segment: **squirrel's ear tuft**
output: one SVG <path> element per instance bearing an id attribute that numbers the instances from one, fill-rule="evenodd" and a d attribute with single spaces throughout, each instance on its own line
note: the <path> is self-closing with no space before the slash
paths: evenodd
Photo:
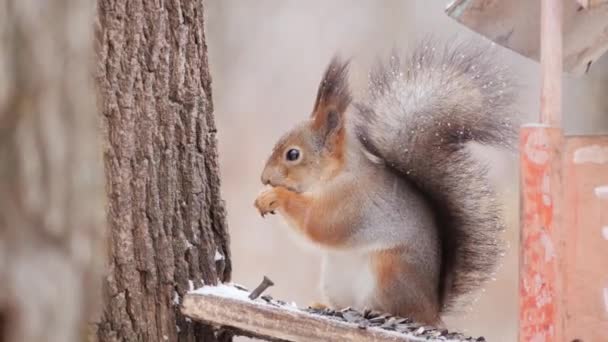
<path id="1" fill-rule="evenodd" d="M 348 74 L 349 61 L 343 61 L 338 57 L 334 57 L 325 71 L 324 76 L 319 86 L 317 96 L 312 114 L 313 126 L 314 130 L 321 131 L 327 136 L 341 129 L 344 123 L 343 117 L 346 110 L 351 101 L 351 96 L 348 81 Z"/>

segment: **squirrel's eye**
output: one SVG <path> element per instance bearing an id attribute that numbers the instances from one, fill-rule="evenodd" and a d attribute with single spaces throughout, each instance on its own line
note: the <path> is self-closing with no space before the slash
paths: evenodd
<path id="1" fill-rule="evenodd" d="M 291 149 L 287 151 L 286 155 L 286 159 L 290 161 L 294 161 L 298 159 L 300 157 L 300 153 L 298 149 Z"/>

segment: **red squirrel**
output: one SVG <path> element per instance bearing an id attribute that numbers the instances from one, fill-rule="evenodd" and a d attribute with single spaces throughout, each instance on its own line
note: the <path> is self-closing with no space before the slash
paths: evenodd
<path id="1" fill-rule="evenodd" d="M 512 146 L 516 136 L 513 107 L 515 93 L 505 69 L 496 65 L 492 52 L 469 43 L 439 45 L 435 42 L 425 42 L 404 58 L 395 53 L 371 71 L 366 99 L 352 99 L 349 83 L 349 63 L 335 56 L 327 67 L 319 87 L 311 116 L 283 136 L 276 144 L 262 172 L 261 182 L 270 187 L 257 197 L 254 204 L 261 214 L 279 212 L 291 227 L 318 246 L 323 255 L 321 287 L 327 304 L 336 308 L 351 307 L 372 309 L 411 318 L 426 324 L 441 324 L 441 315 L 462 305 L 461 299 L 482 285 L 494 272 L 502 249 L 499 239 L 504 223 L 484 164 L 474 158 L 466 147 L 468 142 L 499 146 Z"/>

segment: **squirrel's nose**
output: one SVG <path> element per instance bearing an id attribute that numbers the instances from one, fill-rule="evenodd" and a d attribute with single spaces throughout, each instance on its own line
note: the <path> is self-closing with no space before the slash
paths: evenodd
<path id="1" fill-rule="evenodd" d="M 264 169 L 261 176 L 261 181 L 264 185 L 268 185 L 275 186 L 282 181 L 284 172 L 283 170 L 275 166 L 265 167 Z"/>
<path id="2" fill-rule="evenodd" d="M 261 181 L 263 185 L 267 185 L 270 184 L 270 172 L 266 169 L 264 169 L 261 176 Z"/>
<path id="3" fill-rule="evenodd" d="M 266 175 L 264 174 L 262 174 L 261 179 L 262 184 L 264 185 L 268 185 L 270 182 L 270 181 Z"/>

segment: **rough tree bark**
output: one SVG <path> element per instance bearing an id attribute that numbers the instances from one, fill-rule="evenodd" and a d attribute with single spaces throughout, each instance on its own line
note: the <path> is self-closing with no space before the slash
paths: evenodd
<path id="1" fill-rule="evenodd" d="M 82 341 L 86 333 L 87 324 L 99 301 L 104 252 L 103 235 L 104 230 L 103 183 L 101 156 L 97 142 L 98 119 L 92 76 L 93 64 L 92 25 L 95 7 L 90 3 L 77 0 L 37 1 L 33 0 L 0 1 L 0 341 Z"/>
<path id="2" fill-rule="evenodd" d="M 104 156 L 109 203 L 107 215 L 110 227 L 110 272 L 105 282 L 106 306 L 96 334 L 99 341 L 174 341 L 215 340 L 212 328 L 190 322 L 179 313 L 179 301 L 188 288 L 229 280 L 231 269 L 223 203 L 220 198 L 215 130 L 203 20 L 204 8 L 202 0 L 164 1 L 138 0 L 99 0 L 96 28 L 97 78 L 105 141 Z"/>

